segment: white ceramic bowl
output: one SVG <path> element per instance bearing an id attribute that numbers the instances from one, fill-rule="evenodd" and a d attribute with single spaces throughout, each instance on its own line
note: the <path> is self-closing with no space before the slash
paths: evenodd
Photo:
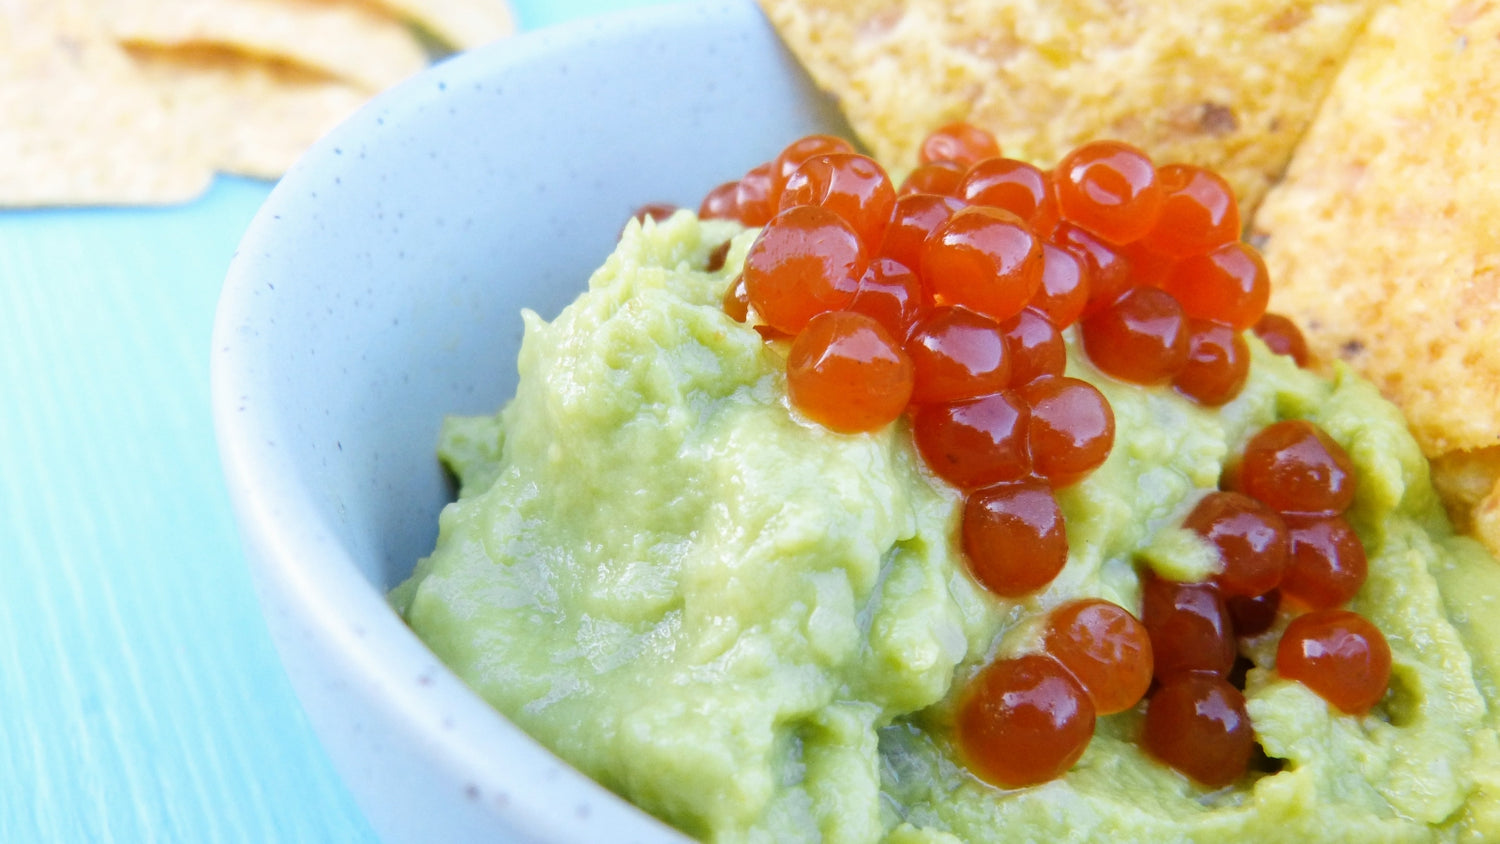
<path id="1" fill-rule="evenodd" d="M 493 413 L 513 392 L 522 306 L 551 317 L 581 289 L 633 208 L 651 200 L 693 205 L 712 185 L 734 178 L 803 133 L 844 129 L 831 104 L 817 93 L 750 0 L 719 0 L 633 12 L 528 34 L 440 64 L 374 101 L 310 152 L 279 184 L 251 225 L 230 268 L 216 317 L 212 371 L 215 423 L 229 490 L 266 616 L 291 680 L 332 759 L 375 827 L 388 841 L 672 841 L 682 837 L 565 765 L 486 705 L 440 664 L 388 607 L 383 596 L 433 547 L 438 513 L 452 495 L 433 452 L 444 413 Z"/>

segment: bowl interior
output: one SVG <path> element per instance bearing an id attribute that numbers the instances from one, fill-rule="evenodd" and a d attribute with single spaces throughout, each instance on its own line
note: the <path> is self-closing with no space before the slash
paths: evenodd
<path id="1" fill-rule="evenodd" d="M 720 0 L 648 9 L 521 36 L 441 64 L 380 97 L 318 145 L 283 179 L 249 229 L 225 284 L 214 338 L 214 410 L 228 483 L 256 579 L 291 678 L 334 760 L 379 828 L 405 810 L 382 795 L 390 786 L 370 760 L 397 766 L 401 731 L 420 753 L 468 752 L 464 777 L 501 777 L 507 732 L 437 735 L 436 719 L 401 719 L 453 699 L 434 700 L 444 684 L 409 682 L 432 661 L 382 599 L 435 543 L 438 512 L 453 494 L 433 452 L 444 414 L 493 413 L 513 393 L 523 307 L 551 318 L 580 291 L 634 208 L 654 200 L 695 207 L 706 191 L 774 155 L 788 140 L 813 131 L 848 133 L 831 102 L 817 92 L 750 0 Z M 333 726 L 374 694 L 389 724 L 353 732 Z M 306 657 L 307 641 L 319 643 L 318 659 Z"/>
<path id="2" fill-rule="evenodd" d="M 513 392 L 523 307 L 551 318 L 581 290 L 633 209 L 652 200 L 694 207 L 708 189 L 773 156 L 788 140 L 811 131 L 846 131 L 829 101 L 814 91 L 749 3 L 701 3 L 628 15 L 636 25 L 587 22 L 551 38 L 522 39 L 446 63 L 370 106 L 291 171 L 247 235 L 225 296 L 240 295 L 236 361 L 256 379 L 255 414 L 277 481 L 310 492 L 314 509 L 300 517 L 327 530 L 373 587 L 384 590 L 400 582 L 435 540 L 437 512 L 452 496 L 433 454 L 442 415 L 495 412 Z"/>

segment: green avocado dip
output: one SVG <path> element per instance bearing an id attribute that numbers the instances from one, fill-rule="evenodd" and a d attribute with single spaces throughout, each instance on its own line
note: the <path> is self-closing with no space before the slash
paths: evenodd
<path id="1" fill-rule="evenodd" d="M 460 499 L 443 510 L 436 549 L 390 597 L 415 632 L 484 699 L 582 771 L 690 835 L 714 842 L 1252 841 L 1500 841 L 1500 624 L 1489 619 L 1500 591 L 1500 565 L 1449 526 L 1400 413 L 1341 365 L 1329 379 L 1301 369 L 1248 336 L 1255 357 L 1247 387 L 1224 408 L 1204 408 L 1171 392 L 1111 381 L 1071 347 L 1068 374 L 1094 382 L 1113 405 L 1118 435 L 1107 462 L 1083 482 L 1059 491 L 1071 552 L 1065 569 L 1046 589 L 1017 602 L 993 597 L 969 577 L 955 537 L 962 495 L 928 473 L 901 421 L 873 434 L 837 434 L 799 417 L 786 402 L 784 348 L 724 314 L 722 300 L 754 234 L 682 211 L 663 223 L 631 224 L 584 294 L 550 324 L 527 311 L 516 396 L 497 416 L 446 420 L 438 453 L 461 481 Z M 1223 465 L 1259 427 L 1288 417 L 1313 420 L 1344 446 L 1355 464 L 1359 491 L 1349 515 L 1368 551 L 1369 577 L 1350 607 L 1378 625 L 1394 653 L 1390 692 L 1366 717 L 1347 716 L 1274 670 L 1277 636 L 1288 620 L 1242 647 L 1255 664 L 1244 681 L 1249 713 L 1267 759 L 1233 787 L 1208 792 L 1137 747 L 1142 707 L 1102 718 L 1083 758 L 1060 780 L 1007 792 L 973 777 L 958 760 L 949 735 L 953 702 L 964 681 L 995 656 L 1027 649 L 1039 614 L 1075 597 L 1100 596 L 1139 614 L 1143 568 L 1183 581 L 1211 576 L 1214 563 L 1177 525 L 1200 497 L 1217 487 Z M 709 252 L 734 237 L 724 269 L 706 272 Z"/>

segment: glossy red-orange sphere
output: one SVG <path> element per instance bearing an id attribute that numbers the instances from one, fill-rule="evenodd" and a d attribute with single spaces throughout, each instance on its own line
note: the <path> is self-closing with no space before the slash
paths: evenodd
<path id="1" fill-rule="evenodd" d="M 981 160 L 1000 155 L 1000 147 L 992 133 L 980 127 L 964 122 L 956 122 L 937 128 L 925 137 L 919 149 L 919 161 L 924 164 L 939 161 L 953 161 L 968 167 Z"/>
<path id="2" fill-rule="evenodd" d="M 1094 733 L 1096 714 L 1090 698 L 1078 681 L 1056 660 L 1036 653 L 992 663 L 984 668 L 963 691 L 955 713 L 954 730 L 957 745 L 970 770 L 983 779 L 1001 788 L 1016 789 L 1049 781 L 1064 775 L 1082 755 Z"/>
<path id="3" fill-rule="evenodd" d="M 1242 693 L 1220 677 L 1188 674 L 1163 682 L 1149 700 L 1141 738 L 1141 745 L 1152 755 L 1206 787 L 1218 788 L 1232 784 L 1247 772 L 1255 740 Z"/>
<path id="4" fill-rule="evenodd" d="M 1230 401 L 1238 395 L 1248 378 L 1250 365 L 1250 352 L 1240 332 L 1225 324 L 1197 319 L 1188 319 L 1188 356 L 1182 367 L 1173 377 L 1172 384 L 1177 391 L 1205 406 L 1216 407 Z"/>
<path id="5" fill-rule="evenodd" d="M 1283 420 L 1263 428 L 1247 444 L 1236 474 L 1237 488 L 1280 512 L 1313 515 L 1335 515 L 1343 513 L 1352 503 L 1356 490 L 1356 479 L 1352 462 L 1342 446 L 1318 426 L 1305 420 Z"/>
<path id="6" fill-rule="evenodd" d="M 1249 329 L 1264 315 L 1270 292 L 1269 274 L 1258 252 L 1247 244 L 1236 241 L 1220 247 L 1209 253 L 1185 258 L 1174 265 L 1162 286 L 1177 299 L 1189 317 L 1222 322 L 1237 330 Z"/>
<path id="7" fill-rule="evenodd" d="M 962 527 L 962 542 L 970 572 L 981 585 L 1002 596 L 1017 597 L 1041 589 L 1059 574 L 1067 561 L 1068 547 L 1063 515 L 1049 486 L 1041 480 L 1023 479 L 1018 481 L 997 484 L 974 491 L 966 499 Z"/>
<path id="8" fill-rule="evenodd" d="M 1233 190 L 1223 178 L 1211 170 L 1188 164 L 1169 164 L 1157 169 L 1163 195 L 1160 214 L 1155 225 L 1142 237 L 1142 242 L 1153 250 L 1178 257 L 1202 254 L 1238 239 L 1240 232 L 1240 218 Z"/>
<path id="9" fill-rule="evenodd" d="M 1143 625 L 1123 607 L 1105 600 L 1089 598 L 1072 601 L 1055 608 L 1049 615 L 1043 635 L 1043 646 L 1046 652 L 1065 666 L 1086 689 L 1100 715 L 1111 714 L 1129 709 L 1143 698 L 1152 681 L 1153 661 L 1149 637 Z"/>
<path id="10" fill-rule="evenodd" d="M 1084 349 L 1096 367 L 1114 377 L 1139 384 L 1152 385 L 1168 382 L 1186 365 L 1190 349 L 1187 319 L 1180 306 L 1170 294 L 1153 287 L 1130 288 L 1112 305 L 1084 319 L 1080 323 Z"/>
<path id="11" fill-rule="evenodd" d="M 1273 352 L 1292 357 L 1299 367 L 1307 367 L 1310 361 L 1310 353 L 1304 336 L 1295 323 L 1283 315 L 1268 312 L 1254 325 L 1252 330 L 1267 346 Z"/>
<path id="12" fill-rule="evenodd" d="M 1067 154 L 1055 169 L 1055 189 L 1060 216 L 1113 244 L 1123 244 L 1140 238 L 1154 226 L 1161 211 L 1163 194 L 1154 165 L 1146 154 L 1137 148 L 1119 141 L 1103 140 L 1083 144 Z"/>
<path id="13" fill-rule="evenodd" d="M 958 211 L 935 229 L 922 245 L 920 271 L 924 283 L 938 298 L 949 304 L 962 305 L 998 320 L 1007 319 L 1020 311 L 1040 287 L 1042 278 L 1042 245 L 1022 220 L 1011 213 L 981 206 L 970 206 Z"/>
<path id="14" fill-rule="evenodd" d="M 799 205 L 817 205 L 833 211 L 845 220 L 858 235 L 868 251 L 873 252 L 880 244 L 890 220 L 896 198 L 894 187 L 882 167 L 869 157 L 852 153 L 832 153 L 813 156 L 802 163 L 788 178 L 780 197 L 780 208 L 784 210 Z"/>
<path id="15" fill-rule="evenodd" d="M 1028 410 L 1024 402 L 1010 390 L 1004 390 L 991 394 L 949 403 L 916 406 L 912 415 L 912 433 L 915 446 L 930 469 L 945 480 L 962 489 L 971 489 L 1002 481 L 1013 481 L 1028 477 L 1032 467 L 1028 444 Z"/>
<path id="16" fill-rule="evenodd" d="M 1079 481 L 1100 466 L 1108 457 L 1115 440 L 1115 421 L 1112 407 L 1097 388 L 1085 381 L 1064 376 L 1044 376 L 1017 389 L 1029 408 L 1028 437 L 1034 470 L 1054 487 L 1062 487 Z"/>
<path id="17" fill-rule="evenodd" d="M 849 433 L 876 430 L 895 420 L 904 411 L 912 388 L 912 366 L 908 357 L 877 321 L 867 316 L 849 311 L 831 311 L 813 317 L 793 341 L 787 361 L 787 388 L 792 405 L 829 429 Z"/>
<path id="18" fill-rule="evenodd" d="M 1289 532 L 1283 519 L 1273 510 L 1253 498 L 1236 492 L 1214 491 L 1205 496 L 1184 519 L 1183 527 L 1197 534 L 1216 551 L 1223 568 L 1215 580 L 1225 595 L 1255 596 L 1269 592 L 1281 583 L 1288 564 Z"/>
<path id="19" fill-rule="evenodd" d="M 911 401 L 920 404 L 955 401 L 997 392 L 1009 386 L 1011 381 L 1011 354 L 1001 325 L 989 317 L 966 308 L 941 306 L 935 308 L 920 316 L 909 332 L 905 345 L 915 367 L 916 379 Z"/>
<path id="20" fill-rule="evenodd" d="M 1172 581 L 1149 574 L 1142 578 L 1142 621 L 1151 639 L 1155 663 L 1156 678 L 1162 682 L 1183 674 L 1208 674 L 1222 678 L 1227 676 L 1234 663 L 1236 646 L 1227 607 L 1217 588 L 1209 583 L 1187 583 Z"/>
<path id="21" fill-rule="evenodd" d="M 814 206 L 799 206 L 782 212 L 763 228 L 747 253 L 743 274 L 750 303 L 765 322 L 784 334 L 796 334 L 816 314 L 846 306 L 853 297 L 867 264 L 866 255 L 857 235 L 845 221 L 832 211 Z"/>
<path id="22" fill-rule="evenodd" d="M 1307 606 L 1317 609 L 1336 608 L 1348 602 L 1356 595 L 1366 579 L 1368 564 L 1363 544 L 1348 522 L 1341 516 L 1294 516 L 1286 517 L 1290 533 L 1290 552 L 1288 569 L 1282 583 L 1282 591 Z"/>
<path id="23" fill-rule="evenodd" d="M 1297 617 L 1286 628 L 1278 645 L 1276 671 L 1284 677 L 1298 681 L 1344 712 L 1357 715 L 1366 713 L 1380 701 L 1388 688 L 1392 661 L 1390 648 L 1382 633 L 1364 617 L 1346 610 L 1328 609 L 1313 611 Z"/>

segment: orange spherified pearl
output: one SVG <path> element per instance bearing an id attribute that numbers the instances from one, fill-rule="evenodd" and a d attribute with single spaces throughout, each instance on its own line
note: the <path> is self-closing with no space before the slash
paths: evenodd
<path id="1" fill-rule="evenodd" d="M 1321 428 L 1304 420 L 1285 420 L 1262 428 L 1247 444 L 1236 473 L 1235 487 L 1279 512 L 1313 515 L 1335 515 L 1343 513 L 1352 503 L 1356 490 L 1356 478 L 1353 465 L 1346 451 Z"/>
<path id="2" fill-rule="evenodd" d="M 878 163 L 865 156 L 851 153 L 815 155 L 801 164 L 788 179 L 780 200 L 782 210 L 799 205 L 818 205 L 833 211 L 849 223 L 869 250 L 873 251 L 880 243 L 890 219 L 896 198 L 894 188 L 885 172 Z"/>
<path id="3" fill-rule="evenodd" d="M 1088 263 L 1075 253 L 1059 246 L 1044 241 L 1042 283 L 1027 306 L 1042 312 L 1059 329 L 1069 327 L 1081 317 L 1090 295 L 1091 283 Z"/>
<path id="4" fill-rule="evenodd" d="M 1292 357 L 1299 367 L 1307 367 L 1310 362 L 1309 350 L 1304 336 L 1295 323 L 1283 315 L 1266 312 L 1252 328 L 1253 332 L 1275 353 Z"/>
<path id="5" fill-rule="evenodd" d="M 1256 596 L 1269 591 L 1281 583 L 1288 564 L 1288 528 L 1279 515 L 1257 500 L 1235 492 L 1214 491 L 1205 496 L 1184 519 L 1184 528 L 1197 534 L 1216 550 L 1222 569 L 1216 581 L 1224 595 Z"/>
<path id="6" fill-rule="evenodd" d="M 846 306 L 853 296 L 866 267 L 865 253 L 855 232 L 834 212 L 816 206 L 800 206 L 783 212 L 765 226 L 747 253 L 743 273 L 750 302 L 765 322 L 782 333 L 795 334 L 816 314 Z"/>
<path id="7" fill-rule="evenodd" d="M 737 322 L 745 322 L 748 316 L 750 302 L 742 274 L 736 276 L 726 289 L 723 299 L 723 307 L 727 315 Z"/>
<path id="8" fill-rule="evenodd" d="M 1240 333 L 1225 324 L 1189 318 L 1188 325 L 1189 338 L 1187 360 L 1171 381 L 1177 391 L 1203 405 L 1213 407 L 1227 403 L 1238 395 L 1248 378 L 1250 363 L 1249 349 Z"/>
<path id="9" fill-rule="evenodd" d="M 818 155 L 855 152 L 853 146 L 846 140 L 831 135 L 813 134 L 796 140 L 783 149 L 771 163 L 771 170 L 775 195 L 779 198 L 792 174 L 806 161 Z"/>
<path id="10" fill-rule="evenodd" d="M 963 165 L 955 161 L 940 160 L 920 165 L 913 169 L 899 187 L 898 196 L 904 196 L 919 193 L 925 193 L 956 197 L 960 196 L 962 181 L 966 172 Z"/>
<path id="11" fill-rule="evenodd" d="M 1060 216 L 1113 244 L 1122 244 L 1138 239 L 1153 227 L 1160 213 L 1163 196 L 1154 165 L 1146 154 L 1131 145 L 1116 141 L 1096 141 L 1081 145 L 1066 155 L 1055 169 L 1055 188 Z"/>
<path id="12" fill-rule="evenodd" d="M 1001 326 L 989 317 L 963 307 L 936 307 L 920 317 L 912 328 L 905 346 L 914 363 L 917 380 L 912 395 L 913 403 L 949 402 L 1000 391 L 1009 385 L 1011 374 L 1010 354 Z"/>
<path id="13" fill-rule="evenodd" d="M 848 305 L 847 310 L 863 313 L 877 320 L 894 339 L 907 337 L 913 325 L 927 306 L 926 295 L 915 272 L 892 258 L 879 258 L 871 263 L 858 283 L 853 297 Z"/>
<path id="14" fill-rule="evenodd" d="M 1031 474 L 1031 462 L 1028 449 L 1028 412 L 1024 403 L 1010 390 L 944 404 L 916 406 L 912 416 L 912 433 L 915 446 L 932 472 L 960 489 L 970 489 L 1002 481 L 1018 480 Z"/>
<path id="15" fill-rule="evenodd" d="M 1079 481 L 1100 466 L 1108 457 L 1115 439 L 1115 420 L 1111 406 L 1097 388 L 1085 381 L 1064 376 L 1043 376 L 1019 388 L 1019 394 L 1030 409 L 1027 434 L 1033 469 L 1054 487 L 1060 488 Z"/>
<path id="16" fill-rule="evenodd" d="M 1276 670 L 1281 676 L 1300 682 L 1345 713 L 1359 715 L 1366 713 L 1382 699 L 1389 684 L 1392 660 L 1389 646 L 1381 632 L 1365 618 L 1351 611 L 1328 609 L 1312 611 L 1293 620 L 1285 630 L 1278 645 Z"/>
<path id="17" fill-rule="evenodd" d="M 1234 663 L 1236 647 L 1227 606 L 1217 588 L 1210 583 L 1182 583 L 1147 574 L 1142 580 L 1142 621 L 1151 639 L 1157 680 L 1163 682 L 1183 674 L 1208 674 L 1222 678 L 1227 676 Z"/>
<path id="18" fill-rule="evenodd" d="M 878 322 L 866 315 L 845 311 L 830 311 L 814 317 L 792 343 L 787 362 L 787 389 L 793 406 L 827 428 L 848 433 L 877 430 L 898 418 L 907 405 L 912 385 L 912 366 L 909 358 Z"/>
<path id="19" fill-rule="evenodd" d="M 1000 156 L 1000 148 L 994 136 L 986 130 L 968 123 L 959 122 L 946 125 L 928 134 L 919 148 L 919 161 L 924 164 L 944 160 L 953 161 L 967 167 L 983 159 Z"/>
<path id="20" fill-rule="evenodd" d="M 1089 294 L 1081 316 L 1087 317 L 1112 306 L 1134 283 L 1133 268 L 1121 248 L 1111 246 L 1078 226 L 1062 221 L 1052 232 L 1049 241 L 1083 259 L 1088 269 L 1089 283 Z"/>
<path id="21" fill-rule="evenodd" d="M 1048 375 L 1062 375 L 1066 365 L 1066 347 L 1060 331 L 1038 311 L 1028 308 L 1000 324 L 1011 356 L 1011 384 L 1019 386 Z"/>
<path id="22" fill-rule="evenodd" d="M 740 179 L 736 186 L 735 203 L 738 210 L 738 218 L 745 226 L 754 227 L 766 225 L 776 213 L 776 186 L 772 178 L 771 164 L 767 162 L 753 168 Z"/>
<path id="23" fill-rule="evenodd" d="M 721 184 L 714 188 L 705 196 L 698 210 L 698 216 L 702 219 L 740 220 L 740 214 L 736 199 L 739 184 L 738 179 Z"/>
<path id="24" fill-rule="evenodd" d="M 1052 202 L 1050 183 L 1045 173 L 1029 163 L 1007 158 L 989 158 L 974 164 L 964 176 L 958 195 L 971 204 L 987 206 L 1009 211 L 1034 226 L 1046 215 Z"/>
<path id="25" fill-rule="evenodd" d="M 731 241 L 726 240 L 708 254 L 706 261 L 705 268 L 707 272 L 713 273 L 722 270 L 726 262 L 729 250 L 731 246 Z"/>
<path id="26" fill-rule="evenodd" d="M 1203 254 L 1236 240 L 1240 232 L 1240 218 L 1233 190 L 1223 178 L 1211 170 L 1187 164 L 1169 164 L 1158 169 L 1158 177 L 1163 193 L 1161 211 L 1156 223 L 1142 238 L 1142 242 L 1153 250 L 1177 257 Z"/>
<path id="27" fill-rule="evenodd" d="M 1234 242 L 1206 254 L 1187 258 L 1176 264 L 1162 286 L 1177 299 L 1188 316 L 1225 323 L 1238 330 L 1248 329 L 1264 315 L 1270 292 L 1269 276 L 1263 261 L 1256 250 L 1244 243 Z"/>
<path id="28" fill-rule="evenodd" d="M 959 698 L 954 717 L 955 740 L 964 762 L 975 775 L 999 788 L 1017 789 L 1049 781 L 1064 775 L 1083 754 L 1095 730 L 1096 712 L 1087 692 L 1057 660 L 1036 653 L 991 663 L 970 681 Z"/>
<path id="29" fill-rule="evenodd" d="M 1187 320 L 1181 308 L 1171 295 L 1157 288 L 1137 287 L 1129 290 L 1111 306 L 1085 319 L 1080 323 L 1084 348 L 1094 365 L 1109 375 L 1138 384 L 1153 385 L 1171 380 L 1187 362 L 1189 351 Z"/>
<path id="30" fill-rule="evenodd" d="M 962 526 L 962 544 L 970 572 L 979 583 L 998 595 L 1014 598 L 1042 589 L 1060 573 L 1067 561 L 1068 545 L 1063 515 L 1049 486 L 1039 479 L 1025 479 L 981 488 L 970 494 L 965 503 Z"/>
<path id="31" fill-rule="evenodd" d="M 1288 516 L 1286 520 L 1290 531 L 1290 561 L 1280 589 L 1286 594 L 1313 609 L 1326 609 L 1338 607 L 1354 597 L 1367 577 L 1368 563 L 1363 544 L 1348 522 L 1342 516 Z"/>
<path id="32" fill-rule="evenodd" d="M 898 197 L 892 213 L 892 218 L 878 252 L 881 257 L 889 257 L 915 270 L 920 270 L 923 244 L 934 230 L 965 206 L 958 198 L 927 193 Z"/>
<path id="33" fill-rule="evenodd" d="M 1007 319 L 1020 311 L 1040 287 L 1042 274 L 1041 245 L 1023 221 L 1009 212 L 971 205 L 957 212 L 939 226 L 923 243 L 919 271 L 925 285 L 939 298 L 949 304 L 962 305 L 998 320 Z"/>
<path id="34" fill-rule="evenodd" d="M 1101 599 L 1081 599 L 1059 606 L 1050 613 L 1043 636 L 1043 649 L 1067 668 L 1089 693 L 1098 714 L 1105 715 L 1123 711 L 1132 707 L 1143 698 L 1152 681 L 1153 661 L 1149 637 L 1143 625 L 1123 607 Z"/>
<path id="35" fill-rule="evenodd" d="M 1205 787 L 1218 788 L 1230 785 L 1246 773 L 1255 741 L 1243 694 L 1221 678 L 1201 675 L 1185 675 L 1163 683 L 1150 697 L 1140 743 L 1149 753 Z"/>

